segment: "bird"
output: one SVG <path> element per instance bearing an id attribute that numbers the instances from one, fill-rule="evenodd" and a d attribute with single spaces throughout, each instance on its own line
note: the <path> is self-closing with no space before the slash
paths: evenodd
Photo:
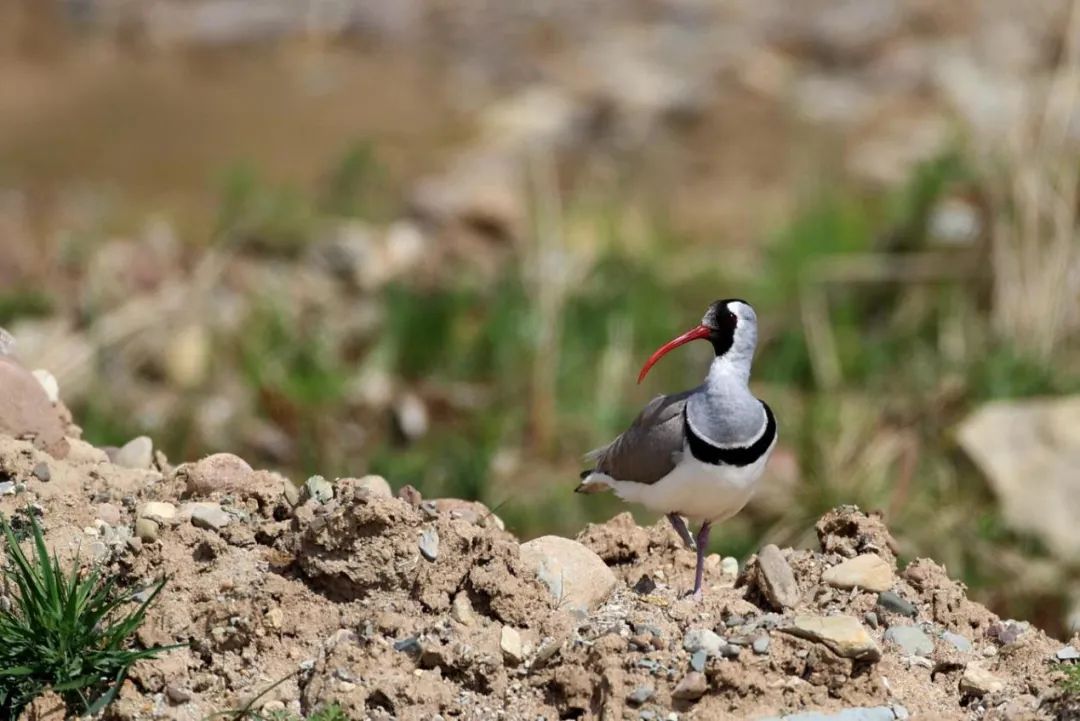
<path id="1" fill-rule="evenodd" d="M 624 432 L 609 443 L 584 455 L 591 467 L 581 473 L 577 493 L 612 491 L 622 500 L 637 503 L 665 515 L 686 546 L 697 553 L 693 597 L 698 602 L 702 597 L 704 557 L 712 525 L 735 516 L 746 504 L 754 492 L 777 441 L 777 423 L 770 405 L 755 397 L 748 386 L 757 342 L 757 316 L 752 306 L 744 300 L 733 298 L 711 302 L 699 325 L 660 346 L 647 360 L 638 375 L 638 384 L 664 355 L 681 345 L 700 339 L 709 341 L 716 353 L 703 383 L 689 390 L 653 398 Z M 693 538 L 683 518 L 702 524 Z"/>

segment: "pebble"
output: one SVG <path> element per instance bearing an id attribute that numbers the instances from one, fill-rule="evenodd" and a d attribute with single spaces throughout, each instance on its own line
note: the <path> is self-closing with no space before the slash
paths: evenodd
<path id="1" fill-rule="evenodd" d="M 212 530 L 221 530 L 230 524 L 232 520 L 232 516 L 216 504 L 196 504 L 192 510 L 191 517 L 191 523 L 197 527 Z"/>
<path id="2" fill-rule="evenodd" d="M 166 686 L 165 692 L 167 697 L 172 704 L 179 705 L 189 702 L 192 698 L 191 692 L 175 684 L 170 684 Z"/>
<path id="3" fill-rule="evenodd" d="M 723 575 L 733 577 L 738 576 L 739 570 L 739 565 L 736 558 L 728 556 L 723 558 L 720 563 L 720 570 Z"/>
<path id="4" fill-rule="evenodd" d="M 136 554 L 140 553 L 143 549 L 143 539 L 136 537 L 131 537 L 126 539 L 126 543 L 128 547 L 132 552 Z"/>
<path id="5" fill-rule="evenodd" d="M 194 495 L 207 495 L 217 491 L 231 492 L 243 489 L 253 470 L 247 462 L 237 456 L 227 453 L 217 453 L 206 457 L 194 463 L 180 466 L 186 476 L 188 492 Z"/>
<path id="6" fill-rule="evenodd" d="M 283 495 L 290 506 L 297 507 L 301 502 L 301 494 L 300 487 L 295 484 L 291 479 L 285 479 L 283 486 Z"/>
<path id="7" fill-rule="evenodd" d="M 533 570 L 548 589 L 554 601 L 563 609 L 587 611 L 593 610 L 607 599 L 616 585 L 616 579 L 614 573 L 595 552 L 576 541 L 558 536 L 543 536 L 520 545 L 520 556 L 522 561 Z"/>
<path id="8" fill-rule="evenodd" d="M 759 655 L 764 655 L 769 652 L 770 642 L 770 637 L 766 635 L 762 635 L 755 638 L 752 643 L 752 650 Z"/>
<path id="9" fill-rule="evenodd" d="M 884 638 L 900 646 L 906 655 L 913 656 L 928 656 L 932 654 L 934 649 L 934 643 L 930 636 L 917 626 L 901 625 L 890 627 L 885 633 Z"/>
<path id="10" fill-rule="evenodd" d="M 720 655 L 725 658 L 730 659 L 737 659 L 741 651 L 740 647 L 738 645 L 730 644 L 726 644 L 720 648 Z"/>
<path id="11" fill-rule="evenodd" d="M 102 503 L 97 506 L 96 510 L 98 518 L 102 521 L 111 526 L 119 525 L 121 518 L 121 510 L 111 503 Z"/>
<path id="12" fill-rule="evenodd" d="M 308 478 L 305 484 L 305 488 L 308 496 L 320 504 L 325 504 L 334 498 L 334 492 L 333 485 L 321 475 L 316 475 Z"/>
<path id="13" fill-rule="evenodd" d="M 791 626 L 782 629 L 787 633 L 822 643 L 842 657 L 860 660 L 877 661 L 881 656 L 880 649 L 856 618 L 844 615 L 834 616 L 805 616 L 796 616 Z"/>
<path id="14" fill-rule="evenodd" d="M 694 653 L 702 649 L 709 654 L 715 654 L 719 651 L 725 640 L 712 631 L 707 629 L 691 629 L 684 635 L 683 647 L 687 652 Z"/>
<path id="15" fill-rule="evenodd" d="M 135 523 L 135 536 L 145 542 L 149 542 L 157 540 L 159 532 L 159 524 L 155 521 L 149 518 L 142 517 L 137 519 Z"/>
<path id="16" fill-rule="evenodd" d="M 895 580 L 892 568 L 879 555 L 872 553 L 866 553 L 844 561 L 836 566 L 828 569 L 822 574 L 822 580 L 831 586 L 842 589 L 859 588 L 876 592 L 883 592 L 891 588 Z"/>
<path id="17" fill-rule="evenodd" d="M 885 591 L 879 594 L 877 601 L 877 606 L 887 611 L 914 618 L 917 614 L 917 609 L 912 603 L 902 598 L 894 592 L 890 591 Z"/>
<path id="18" fill-rule="evenodd" d="M 1003 681 L 979 664 L 974 662 L 967 665 L 960 680 L 959 687 L 961 692 L 971 695 L 978 696 L 1003 690 L 1005 686 Z"/>
<path id="19" fill-rule="evenodd" d="M 451 608 L 451 615 L 453 619 L 464 625 L 468 626 L 473 624 L 475 620 L 475 615 L 469 597 L 464 591 L 460 591 L 454 597 Z"/>
<path id="20" fill-rule="evenodd" d="M 1066 645 L 1056 652 L 1055 657 L 1058 661 L 1075 661 L 1080 660 L 1080 650 L 1078 650 L 1074 647 L 1070 645 Z"/>
<path id="21" fill-rule="evenodd" d="M 758 555 L 758 563 L 759 571 L 758 582 L 760 590 L 773 606 L 777 608 L 793 608 L 798 602 L 800 594 L 792 569 L 775 544 L 769 544 L 762 548 Z"/>
<path id="22" fill-rule="evenodd" d="M 153 441 L 147 436 L 139 436 L 129 441 L 117 451 L 113 457 L 113 465 L 134 469 L 149 469 L 153 462 Z"/>
<path id="23" fill-rule="evenodd" d="M 421 645 L 417 636 L 410 636 L 394 642 L 393 647 L 395 651 L 410 653 L 418 653 L 421 649 Z"/>
<path id="24" fill-rule="evenodd" d="M 963 653 L 967 653 L 973 651 L 973 645 L 970 640 L 963 636 L 946 630 L 942 635 L 942 639 L 950 643 L 959 651 Z"/>
<path id="25" fill-rule="evenodd" d="M 143 504 L 138 513 L 138 517 L 168 522 L 174 519 L 177 514 L 177 509 L 172 503 L 156 501 L 151 501 Z"/>
<path id="26" fill-rule="evenodd" d="M 521 663 L 524 659 L 524 653 L 522 640 L 519 632 L 514 628 L 510 626 L 503 626 L 500 637 L 500 647 L 506 659 L 515 664 Z"/>
<path id="27" fill-rule="evenodd" d="M 439 550 L 439 537 L 436 528 L 425 528 L 420 535 L 419 544 L 420 551 L 424 558 L 433 563 L 437 558 Z"/>
<path id="28" fill-rule="evenodd" d="M 0 496 L 15 495 L 16 489 L 15 490 L 16 484 L 12 481 L 7 481 L 3 482 L 0 482 Z"/>
<path id="29" fill-rule="evenodd" d="M 33 468 L 32 473 L 40 482 L 47 482 L 51 480 L 51 472 L 47 462 L 39 462 Z"/>
<path id="30" fill-rule="evenodd" d="M 639 714 L 638 718 L 642 721 L 655 721 L 658 717 L 656 712 L 651 710 L 642 710 Z"/>
<path id="31" fill-rule="evenodd" d="M 637 705 L 644 704 L 653 698 L 655 692 L 653 688 L 649 686 L 638 686 L 626 697 L 629 703 Z"/>
<path id="32" fill-rule="evenodd" d="M 643 574 L 633 586 L 633 590 L 640 595 L 647 595 L 656 590 L 657 584 L 651 576 L 647 574 Z"/>
<path id="33" fill-rule="evenodd" d="M 284 613 L 280 608 L 275 607 L 266 612 L 265 619 L 266 623 L 270 628 L 277 629 L 281 629 L 284 622 Z"/>
<path id="34" fill-rule="evenodd" d="M 95 541 L 90 544 L 90 554 L 92 559 L 96 561 L 104 561 L 109 555 L 108 547 L 102 541 Z"/>
<path id="35" fill-rule="evenodd" d="M 707 682 L 705 677 L 701 672 L 693 671 L 683 677 L 672 692 L 672 698 L 679 700 L 695 701 L 701 698 L 705 693 L 707 689 Z"/>
<path id="36" fill-rule="evenodd" d="M 365 475 L 355 484 L 357 488 L 365 488 L 371 495 L 386 498 L 393 498 L 393 493 L 391 487 L 384 477 L 377 475 Z"/>
<path id="37" fill-rule="evenodd" d="M 871 628 L 876 630 L 879 626 L 879 619 L 876 613 L 871 611 L 864 614 L 863 621 Z"/>
<path id="38" fill-rule="evenodd" d="M 693 670 L 699 672 L 703 672 L 705 668 L 708 656 L 708 652 L 702 649 L 694 652 L 692 655 L 690 665 Z"/>

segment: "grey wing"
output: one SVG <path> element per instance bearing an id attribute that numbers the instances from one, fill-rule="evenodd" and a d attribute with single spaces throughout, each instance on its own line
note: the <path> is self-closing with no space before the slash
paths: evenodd
<path id="1" fill-rule="evenodd" d="M 616 480 L 652 484 L 663 478 L 675 467 L 684 445 L 683 414 L 687 399 L 694 391 L 690 390 L 682 393 L 654 398 L 642 411 L 627 430 L 610 443 L 587 454 L 586 458 L 596 462 L 596 470 Z"/>

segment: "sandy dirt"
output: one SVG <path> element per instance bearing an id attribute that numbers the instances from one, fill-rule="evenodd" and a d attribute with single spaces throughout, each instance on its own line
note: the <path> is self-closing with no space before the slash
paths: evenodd
<path id="1" fill-rule="evenodd" d="M 173 468 L 159 453 L 146 469 L 116 466 L 105 452 L 81 441 L 72 426 L 65 459 L 56 459 L 29 441 L 0 436 L 0 476 L 16 486 L 0 499 L 0 512 L 15 520 L 30 507 L 43 518 L 50 546 L 69 558 L 98 559 L 129 584 L 145 584 L 165 574 L 169 584 L 137 636 L 141 645 L 184 643 L 188 647 L 137 665 L 106 719 L 196 719 L 237 706 L 276 684 L 257 705 L 304 715 L 337 702 L 351 719 L 723 719 L 770 717 L 810 710 L 870 709 L 868 718 L 1026 719 L 1068 717 L 1058 692 L 1062 643 L 1023 623 L 1003 621 L 966 597 L 964 588 L 930 559 L 917 559 L 897 569 L 893 541 L 881 519 L 849 507 L 831 511 L 817 525 L 822 550 L 776 549 L 750 558 L 736 574 L 732 559 L 709 556 L 705 601 L 689 600 L 694 558 L 665 523 L 640 528 L 628 513 L 584 529 L 577 539 L 611 570 L 613 578 L 561 578 L 604 596 L 592 609 L 561 604 L 497 519 L 479 504 L 424 500 L 411 488 L 395 496 L 379 479 L 340 479 L 326 487 L 297 488 L 287 479 L 225 455 Z M 856 556 L 873 556 L 865 583 L 884 587 L 910 605 L 912 617 L 880 605 L 878 592 L 822 580 L 824 571 Z M 845 615 L 850 638 L 814 634 Z M 911 649 L 897 644 L 896 633 L 908 633 Z"/>

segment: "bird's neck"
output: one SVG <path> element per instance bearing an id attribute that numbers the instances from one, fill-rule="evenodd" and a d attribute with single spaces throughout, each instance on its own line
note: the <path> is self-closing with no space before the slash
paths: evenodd
<path id="1" fill-rule="evenodd" d="M 744 389 L 748 387 L 750 376 L 750 363 L 743 359 L 733 356 L 730 352 L 717 357 L 713 360 L 706 378 L 706 386 L 711 391 L 718 391 L 739 388 Z"/>

